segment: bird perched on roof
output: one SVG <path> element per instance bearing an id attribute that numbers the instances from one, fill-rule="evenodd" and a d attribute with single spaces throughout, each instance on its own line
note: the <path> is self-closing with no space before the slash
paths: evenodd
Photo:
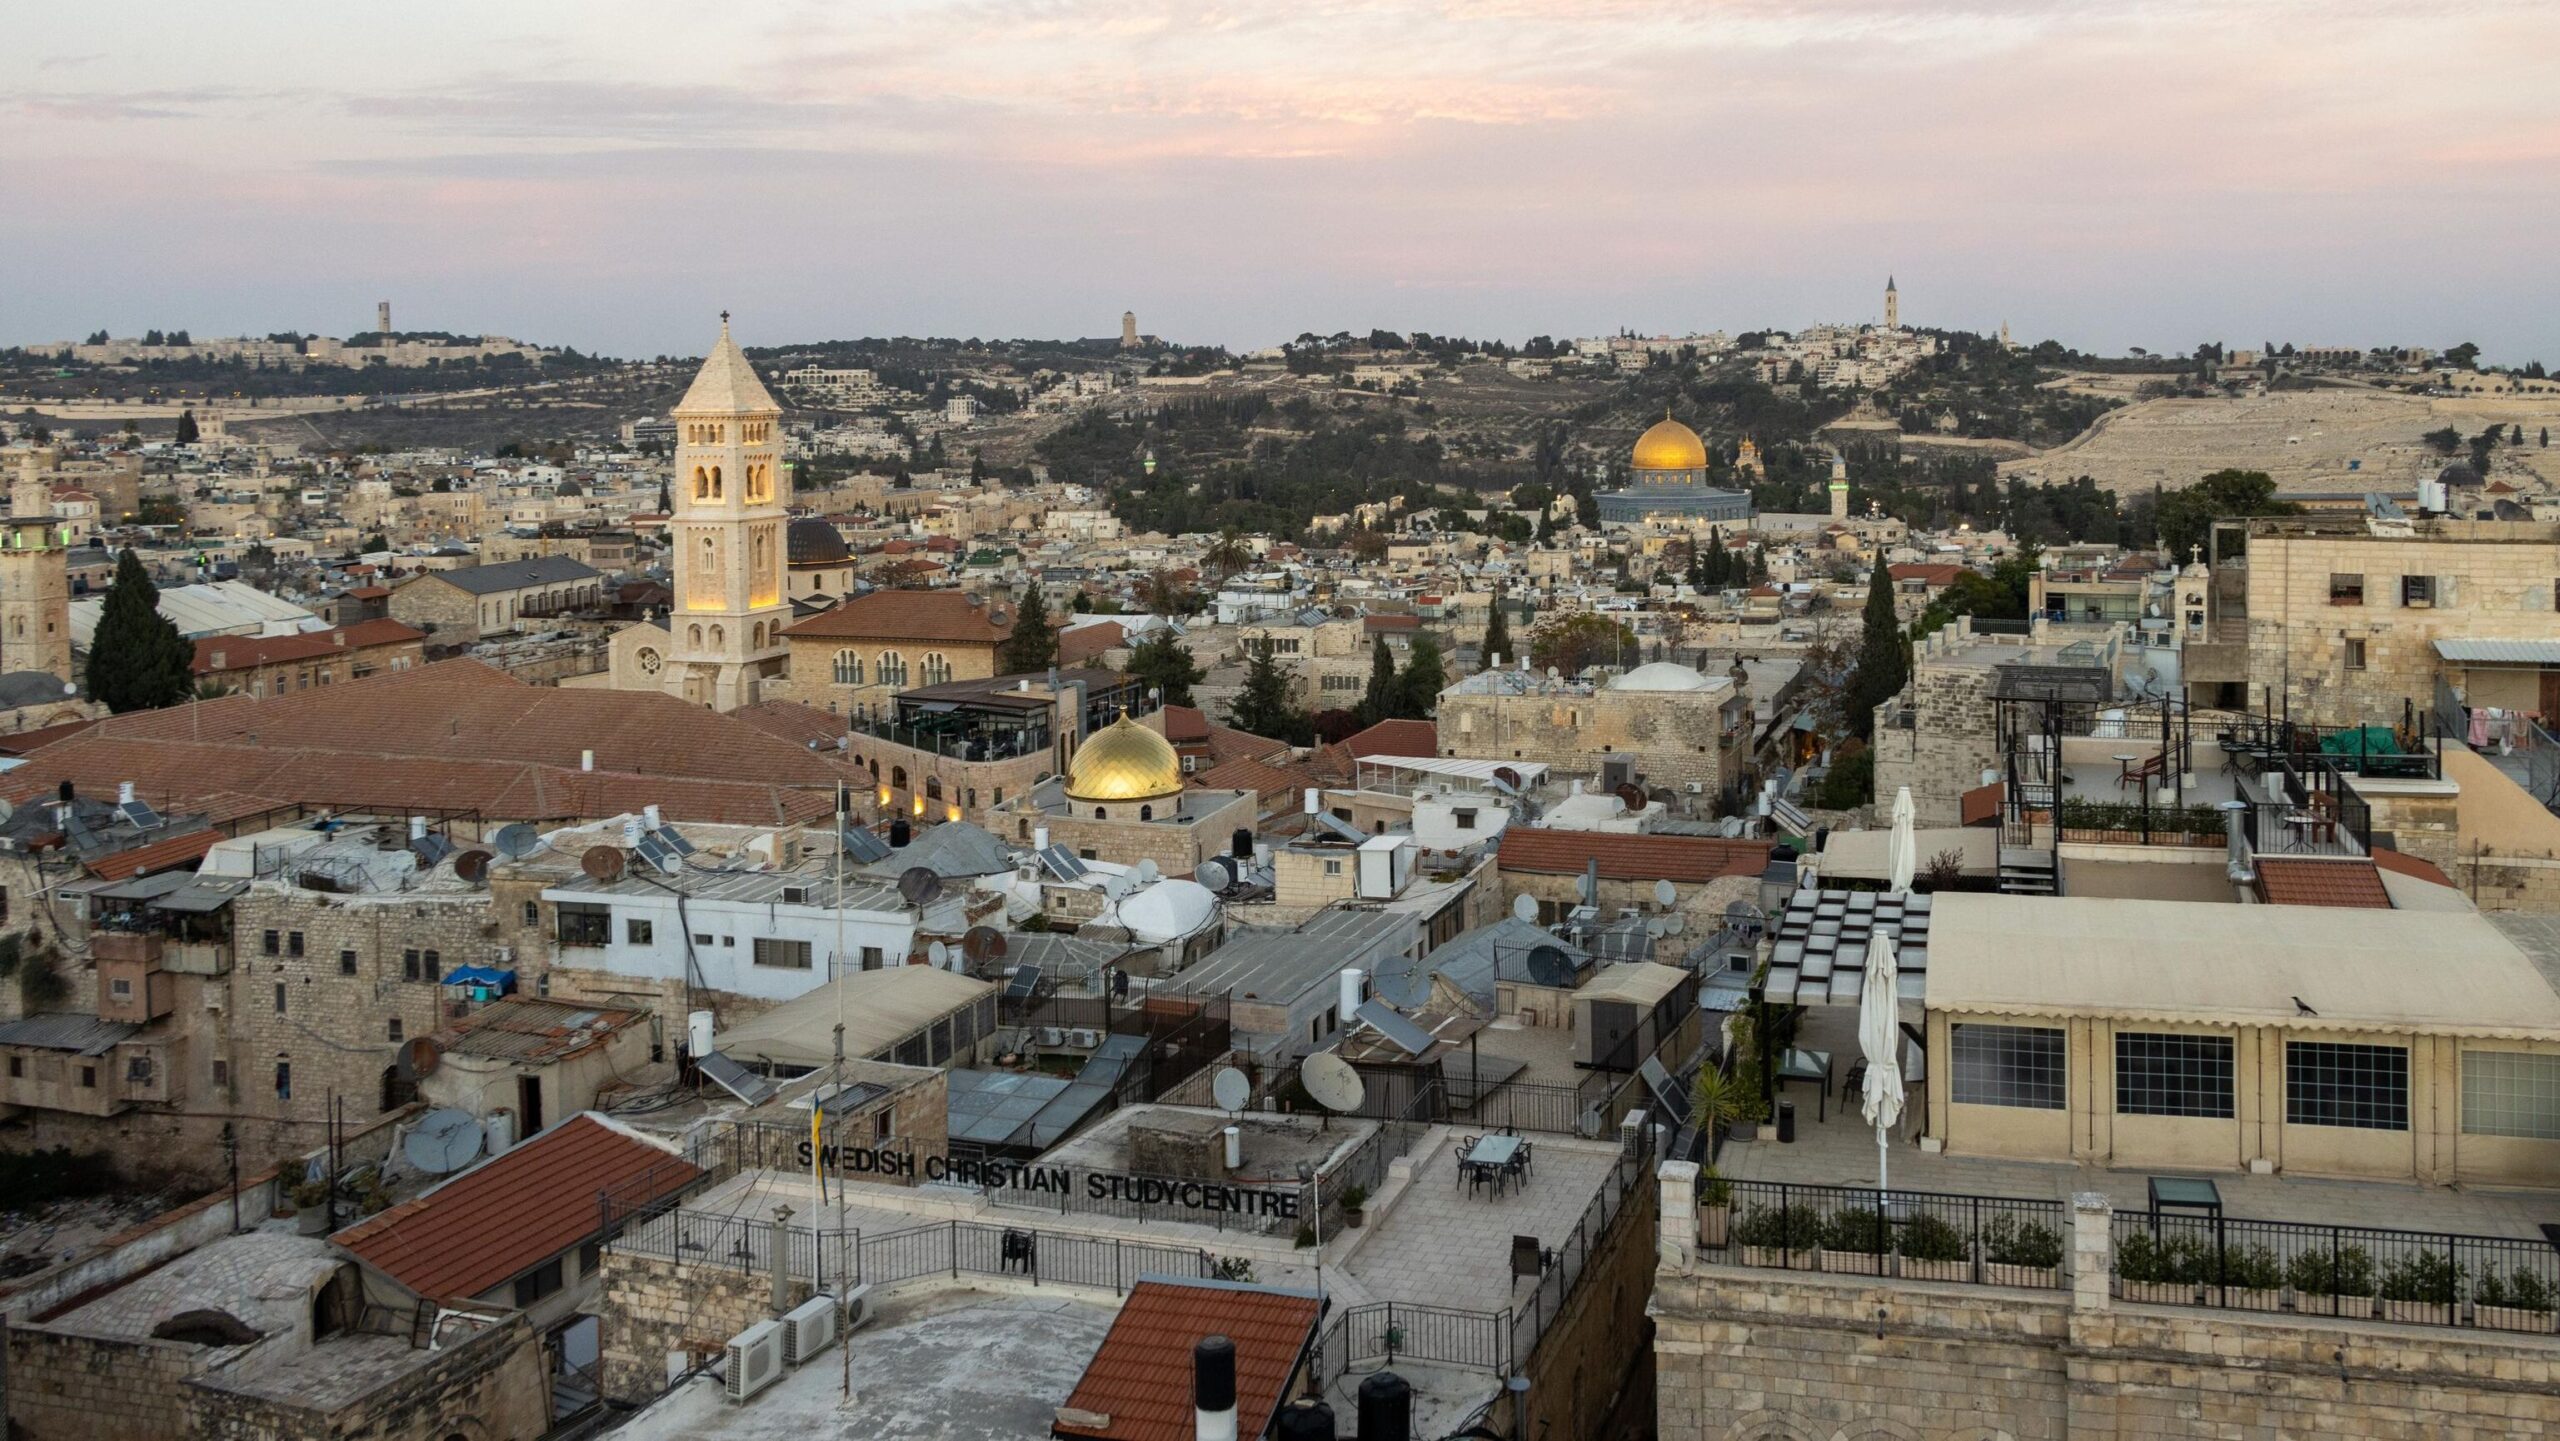
<path id="1" fill-rule="evenodd" d="M 2300 997 L 2296 995 L 2291 998 L 2299 1014 L 2306 1016 L 2317 1016 L 2318 1012 Z"/>

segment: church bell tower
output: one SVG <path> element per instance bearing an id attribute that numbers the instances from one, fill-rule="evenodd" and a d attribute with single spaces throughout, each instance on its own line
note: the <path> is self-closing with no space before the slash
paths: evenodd
<path id="1" fill-rule="evenodd" d="M 763 680 L 784 673 L 788 650 L 781 633 L 791 614 L 784 590 L 786 517 L 790 480 L 780 456 L 779 409 L 732 337 L 724 311 L 720 338 L 684 397 L 670 413 L 678 432 L 669 534 L 674 550 L 674 599 L 668 618 L 671 659 L 664 682 L 672 695 L 724 711 L 757 703 Z"/>
<path id="2" fill-rule="evenodd" d="M 1899 329 L 1899 302 L 1898 293 L 1893 277 L 1889 275 L 1884 298 L 1884 327 L 1889 330 Z"/>
<path id="3" fill-rule="evenodd" d="M 74 682 L 71 627 L 68 620 L 67 535 L 52 515 L 52 474 L 59 466 L 59 452 L 49 448 L 34 448 L 18 453 L 10 490 L 10 515 L 0 527 L 0 673 L 36 672 L 67 682 Z"/>

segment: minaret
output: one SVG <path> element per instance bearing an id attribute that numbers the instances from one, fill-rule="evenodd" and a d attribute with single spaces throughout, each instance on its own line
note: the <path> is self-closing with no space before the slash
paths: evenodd
<path id="1" fill-rule="evenodd" d="M 678 428 L 670 535 L 675 554 L 667 686 L 674 695 L 724 711 L 756 703 L 762 680 L 783 672 L 788 652 L 780 633 L 791 617 L 784 587 L 784 528 L 790 481 L 780 460 L 779 409 L 732 338 L 724 311 L 721 336 L 683 399 L 669 413 Z"/>
<path id="2" fill-rule="evenodd" d="M 1889 330 L 1899 328 L 1899 306 L 1898 293 L 1893 277 L 1889 275 L 1884 300 L 1884 327 Z"/>
<path id="3" fill-rule="evenodd" d="M 0 673 L 41 672 L 66 682 L 73 681 L 68 601 L 66 533 L 52 515 L 52 474 L 59 466 L 59 452 L 49 447 L 21 451 L 10 489 L 11 514 L 0 528 Z"/>
<path id="4" fill-rule="evenodd" d="M 1836 450 L 1833 457 L 1831 474 L 1828 484 L 1831 519 L 1837 522 L 1844 522 L 1848 519 L 1849 487 L 1844 456 Z"/>

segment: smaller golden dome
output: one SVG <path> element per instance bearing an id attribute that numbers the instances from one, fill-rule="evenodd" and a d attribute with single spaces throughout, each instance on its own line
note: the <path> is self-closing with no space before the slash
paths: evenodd
<path id="1" fill-rule="evenodd" d="M 1666 414 L 1665 418 L 1648 429 L 1635 444 L 1631 465 L 1638 470 L 1684 471 L 1705 469 L 1708 463 L 1703 443 L 1694 431 Z"/>
<path id="2" fill-rule="evenodd" d="M 1179 756 L 1163 735 L 1137 724 L 1125 712 L 1117 721 L 1087 737 L 1070 760 L 1064 794 L 1077 802 L 1128 802 L 1150 800 L 1179 793 L 1183 786 Z"/>

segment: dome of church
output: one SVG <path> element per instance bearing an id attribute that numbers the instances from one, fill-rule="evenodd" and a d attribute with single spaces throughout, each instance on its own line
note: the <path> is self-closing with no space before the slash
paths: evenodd
<path id="1" fill-rule="evenodd" d="M 1180 759 L 1170 743 L 1159 733 L 1135 723 L 1124 713 L 1118 720 L 1088 737 L 1071 757 L 1064 793 L 1071 800 L 1081 802 L 1120 802 L 1143 801 L 1176 794 L 1182 789 Z"/>
<path id="2" fill-rule="evenodd" d="M 786 538 L 788 561 L 793 565 L 834 563 L 849 559 L 850 552 L 841 535 L 832 524 L 814 518 L 802 518 L 789 522 Z"/>
<path id="3" fill-rule="evenodd" d="M 1687 426 L 1667 416 L 1651 427 L 1637 440 L 1632 455 L 1632 466 L 1639 470 L 1704 470 L 1708 464 L 1705 449 L 1697 434 Z"/>
<path id="4" fill-rule="evenodd" d="M 1708 678 L 1693 668 L 1670 662 L 1655 662 L 1633 668 L 1609 682 L 1608 688 L 1617 691 L 1662 692 L 1698 691 L 1710 688 L 1711 683 Z"/>

